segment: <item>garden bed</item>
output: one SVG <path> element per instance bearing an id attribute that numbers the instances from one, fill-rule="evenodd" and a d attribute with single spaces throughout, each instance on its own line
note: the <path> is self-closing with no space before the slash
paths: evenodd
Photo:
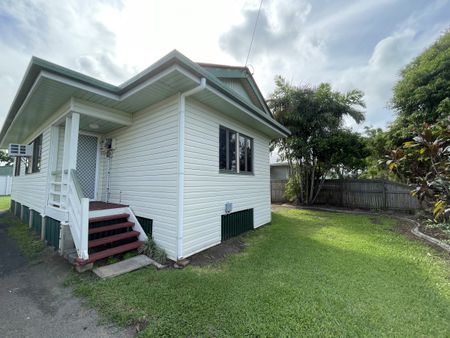
<path id="1" fill-rule="evenodd" d="M 425 234 L 432 237 L 445 243 L 450 244 L 450 234 L 447 232 L 437 227 L 432 227 L 426 225 L 426 224 L 422 224 L 419 228 L 420 231 Z"/>

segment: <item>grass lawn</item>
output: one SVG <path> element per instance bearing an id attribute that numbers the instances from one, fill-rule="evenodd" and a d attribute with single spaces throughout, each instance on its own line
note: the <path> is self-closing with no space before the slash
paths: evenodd
<path id="1" fill-rule="evenodd" d="M 8 194 L 7 196 L 0 196 L 0 212 L 8 210 L 10 208 L 11 198 Z"/>
<path id="2" fill-rule="evenodd" d="M 32 260 L 39 258 L 40 253 L 44 250 L 45 246 L 43 242 L 39 240 L 39 238 L 30 230 L 28 225 L 24 223 L 18 218 L 9 213 L 5 213 L 0 216 L 0 222 L 11 225 L 13 225 L 7 228 L 7 233 L 10 237 L 14 238 L 17 243 L 19 249 L 23 255 Z M 0 196 L 0 212 L 4 211 L 9 210 L 11 201 L 11 197 L 9 196 Z"/>
<path id="3" fill-rule="evenodd" d="M 29 227 L 28 224 L 23 223 L 18 217 L 16 217 L 9 213 L 5 213 L 0 216 L 0 222 L 11 225 L 13 225 L 7 228 L 7 234 L 15 240 L 19 249 L 21 253 L 31 261 L 35 261 L 39 259 L 42 252 L 45 248 L 45 244 L 37 237 Z"/>
<path id="4" fill-rule="evenodd" d="M 144 336 L 402 336 L 450 336 L 450 271 L 448 262 L 435 250 L 416 241 L 412 241 L 392 230 L 397 223 L 393 219 L 355 215 L 288 209 L 282 208 L 273 214 L 272 224 L 242 236 L 248 247 L 242 252 L 231 256 L 224 262 L 211 266 L 159 271 L 149 268 L 108 280 L 99 280 L 91 275 L 75 276 L 72 281 L 77 294 L 83 296 L 104 315 L 123 325 L 144 322 L 149 324 L 140 334 Z"/>

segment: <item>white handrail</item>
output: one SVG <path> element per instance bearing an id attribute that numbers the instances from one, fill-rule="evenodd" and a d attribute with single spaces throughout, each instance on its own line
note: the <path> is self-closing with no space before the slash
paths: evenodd
<path id="1" fill-rule="evenodd" d="M 51 182 L 52 186 L 50 191 L 49 204 L 53 206 L 57 206 L 63 210 L 68 211 L 68 221 L 72 236 L 77 252 L 78 257 L 83 260 L 88 260 L 89 256 L 88 251 L 89 212 L 89 199 L 84 197 L 77 175 L 76 170 L 53 172 L 52 175 L 55 179 Z M 57 181 L 57 176 L 61 176 L 61 180 Z M 57 186 L 59 186 L 59 191 L 55 191 Z M 57 197 L 55 201 L 54 197 Z"/>
<path id="2" fill-rule="evenodd" d="M 89 215 L 89 199 L 84 197 L 80 186 L 78 180 L 77 174 L 75 170 L 70 170 L 68 195 L 66 201 L 66 207 L 69 212 L 69 224 L 77 251 L 78 257 L 86 261 L 89 257 L 88 252 L 88 235 L 89 227 L 88 223 Z"/>
<path id="3" fill-rule="evenodd" d="M 89 221 L 89 199 L 87 198 L 82 198 L 81 201 L 81 233 L 80 250 L 81 254 L 80 257 L 85 260 L 88 260 L 89 256 L 88 251 L 88 243 Z"/>

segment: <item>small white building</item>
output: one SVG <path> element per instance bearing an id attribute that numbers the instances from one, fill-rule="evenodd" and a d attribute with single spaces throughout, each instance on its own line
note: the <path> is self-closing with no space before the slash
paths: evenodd
<path id="1" fill-rule="evenodd" d="M 270 166 L 270 174 L 271 180 L 288 180 L 290 175 L 290 167 L 288 163 L 286 162 L 280 162 L 276 163 L 271 163 Z"/>
<path id="2" fill-rule="evenodd" d="M 256 228 L 271 221 L 269 147 L 270 140 L 288 135 L 289 131 L 275 121 L 248 68 L 195 63 L 176 51 L 174 51 L 118 87 L 38 58 L 32 59 L 0 133 L 1 149 L 11 144 L 30 145 L 31 156 L 16 158 L 12 188 L 12 211 L 29 223 L 46 240 L 61 251 L 71 246 L 76 248 L 79 265 L 137 248 L 150 235 L 172 260 L 188 257 L 246 230 Z"/>

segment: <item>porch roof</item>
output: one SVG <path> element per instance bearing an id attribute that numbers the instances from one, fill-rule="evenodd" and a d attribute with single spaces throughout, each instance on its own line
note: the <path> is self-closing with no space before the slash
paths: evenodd
<path id="1" fill-rule="evenodd" d="M 275 121 L 264 105 L 262 110 L 241 96 L 223 83 L 211 72 L 190 60 L 176 50 L 167 55 L 145 70 L 119 86 L 115 86 L 55 64 L 35 57 L 32 58 L 0 133 L 0 147 L 5 148 L 10 143 L 17 143 L 26 142 L 28 137 L 40 126 L 47 122 L 53 114 L 72 98 L 114 109 L 118 111 L 131 114 L 176 94 L 191 89 L 198 85 L 201 77 L 207 78 L 207 90 L 196 94 L 194 98 L 259 129 L 274 138 L 288 135 L 289 131 L 279 123 Z"/>

